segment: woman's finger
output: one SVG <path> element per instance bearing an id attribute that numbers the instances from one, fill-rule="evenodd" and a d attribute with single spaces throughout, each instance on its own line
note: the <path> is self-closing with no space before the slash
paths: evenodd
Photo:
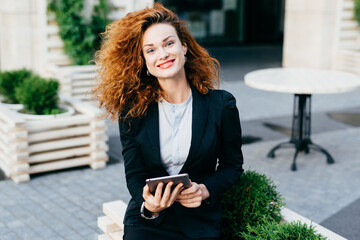
<path id="1" fill-rule="evenodd" d="M 155 193 L 155 196 L 156 200 L 160 201 L 162 195 L 163 189 L 163 184 L 161 181 L 157 186 Z"/>
<path id="2" fill-rule="evenodd" d="M 163 207 L 167 207 L 167 204 L 170 197 L 171 192 L 171 188 L 173 184 L 173 182 L 170 182 L 166 185 L 164 193 L 161 199 L 160 206 Z"/>
<path id="3" fill-rule="evenodd" d="M 195 198 L 193 199 L 189 199 L 177 201 L 183 206 L 189 208 L 194 208 L 199 207 L 202 203 L 201 199 L 199 198 Z"/>
<path id="4" fill-rule="evenodd" d="M 178 197 L 181 190 L 183 186 L 182 182 L 181 184 L 180 182 L 174 189 L 172 192 L 169 200 L 170 204 L 172 204 L 176 199 Z"/>
<path id="5" fill-rule="evenodd" d="M 173 192 L 176 192 L 177 194 L 181 192 L 182 189 L 183 191 L 183 183 L 181 183 L 177 184 L 178 185 L 174 188 Z"/>
<path id="6" fill-rule="evenodd" d="M 143 197 L 145 200 L 149 197 L 153 195 L 151 194 L 148 186 L 147 184 L 146 184 L 143 189 Z"/>
<path id="7" fill-rule="evenodd" d="M 202 192 L 199 188 L 198 191 L 194 192 L 195 193 L 186 194 L 182 194 L 182 193 L 178 195 L 178 199 L 188 199 L 200 196 L 202 196 Z"/>
<path id="8" fill-rule="evenodd" d="M 195 202 L 193 203 L 188 204 L 184 203 L 180 203 L 182 204 L 182 206 L 189 208 L 196 208 L 200 206 L 201 206 L 201 202 Z"/>
<path id="9" fill-rule="evenodd" d="M 198 191 L 199 187 L 200 186 L 196 183 L 194 182 L 190 183 L 192 184 L 191 187 L 186 189 L 181 192 L 182 195 L 194 193 L 197 191 Z"/>
<path id="10" fill-rule="evenodd" d="M 200 202 L 202 201 L 202 197 L 201 196 L 197 196 L 192 198 L 186 199 L 178 199 L 177 201 L 181 203 L 189 203 Z"/>

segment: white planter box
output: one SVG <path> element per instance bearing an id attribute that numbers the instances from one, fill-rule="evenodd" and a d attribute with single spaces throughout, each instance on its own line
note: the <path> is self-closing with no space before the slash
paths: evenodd
<path id="1" fill-rule="evenodd" d="M 299 221 L 303 224 L 307 224 L 308 226 L 312 225 L 316 231 L 326 237 L 330 240 L 346 240 L 346 239 L 337 234 L 322 226 L 310 220 L 291 210 L 286 208 L 283 208 L 281 211 L 282 217 L 283 215 L 283 220 L 287 222 L 298 221 Z"/>
<path id="2" fill-rule="evenodd" d="M 15 112 L 1 105 L 0 106 L 0 167 L 4 170 L 5 174 L 16 182 L 30 181 L 30 174 L 68 168 L 85 165 L 90 165 L 93 169 L 104 168 L 108 159 L 106 152 L 109 149 L 106 143 L 107 139 L 105 121 L 99 118 L 100 110 L 88 103 L 82 102 L 70 97 L 63 97 L 62 101 L 72 106 L 76 111 L 75 115 L 62 118 L 58 118 L 46 120 L 26 120 Z"/>
<path id="3" fill-rule="evenodd" d="M 50 77 L 58 79 L 60 83 L 60 91 L 62 95 L 66 95 L 80 100 L 87 101 L 91 101 L 91 95 L 90 91 L 97 85 L 95 78 L 96 72 L 96 65 L 71 66 L 63 66 L 49 65 L 44 68 L 42 75 L 45 77 Z"/>

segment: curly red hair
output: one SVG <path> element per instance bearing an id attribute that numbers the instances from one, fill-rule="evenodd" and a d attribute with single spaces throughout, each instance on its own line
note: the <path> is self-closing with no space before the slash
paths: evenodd
<path id="1" fill-rule="evenodd" d="M 108 25 L 103 36 L 103 42 L 101 48 L 95 55 L 95 62 L 99 66 L 98 70 L 97 79 L 99 83 L 92 91 L 93 95 L 99 100 L 100 107 L 105 107 L 108 116 L 110 113 L 113 120 L 130 117 L 142 117 L 146 112 L 148 105 L 159 100 L 163 96 L 163 92 L 157 80 L 154 76 L 147 76 L 145 61 L 142 52 L 142 41 L 143 35 L 147 28 L 156 23 L 167 23 L 172 25 L 175 29 L 182 44 L 187 46 L 187 60 L 185 64 L 185 69 L 187 80 L 194 85 L 201 94 L 207 94 L 209 90 L 219 86 L 219 74 L 220 66 L 218 61 L 210 56 L 208 52 L 198 44 L 196 42 L 187 29 L 186 23 L 175 14 L 158 3 L 155 3 L 153 8 L 148 8 L 138 11 L 129 13 L 123 18 Z"/>

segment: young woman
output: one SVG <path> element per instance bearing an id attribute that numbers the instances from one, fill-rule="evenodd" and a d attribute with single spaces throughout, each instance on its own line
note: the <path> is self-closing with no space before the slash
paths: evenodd
<path id="1" fill-rule="evenodd" d="M 154 7 L 127 14 L 124 18 L 109 25 L 104 35 L 104 41 L 96 59 L 99 69 L 98 77 L 100 81 L 98 87 L 94 91 L 101 104 L 114 119 L 118 119 L 126 174 L 127 186 L 132 197 L 128 205 L 124 222 L 124 240 L 157 239 L 219 239 L 221 223 L 221 194 L 235 183 L 242 172 L 243 157 L 241 150 L 241 132 L 239 116 L 234 97 L 228 92 L 221 90 L 215 90 L 219 81 L 219 63 L 197 44 L 189 33 L 183 20 L 157 2 Z M 145 183 L 146 178 L 174 175 L 180 173 L 189 173 L 192 187 L 184 189 L 181 183 L 174 187 L 171 182 L 164 186 L 161 182 L 153 195 Z"/>

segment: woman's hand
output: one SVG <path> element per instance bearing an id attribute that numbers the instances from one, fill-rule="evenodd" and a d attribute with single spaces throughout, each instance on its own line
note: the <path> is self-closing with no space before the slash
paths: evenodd
<path id="1" fill-rule="evenodd" d="M 182 191 L 177 197 L 176 201 L 177 201 L 182 205 L 185 207 L 192 208 L 196 208 L 200 206 L 203 200 L 207 199 L 210 195 L 209 192 L 204 184 L 198 184 L 195 182 L 191 182 L 191 187 Z"/>
<path id="2" fill-rule="evenodd" d="M 163 210 L 171 206 L 176 199 L 182 189 L 183 185 L 182 183 L 178 184 L 174 189 L 172 192 L 171 189 L 173 182 L 169 182 L 166 186 L 163 194 L 163 183 L 158 184 L 154 195 L 151 194 L 148 185 L 145 185 L 143 189 L 143 197 L 145 201 L 145 208 L 150 211 L 154 213 L 158 213 Z"/>

